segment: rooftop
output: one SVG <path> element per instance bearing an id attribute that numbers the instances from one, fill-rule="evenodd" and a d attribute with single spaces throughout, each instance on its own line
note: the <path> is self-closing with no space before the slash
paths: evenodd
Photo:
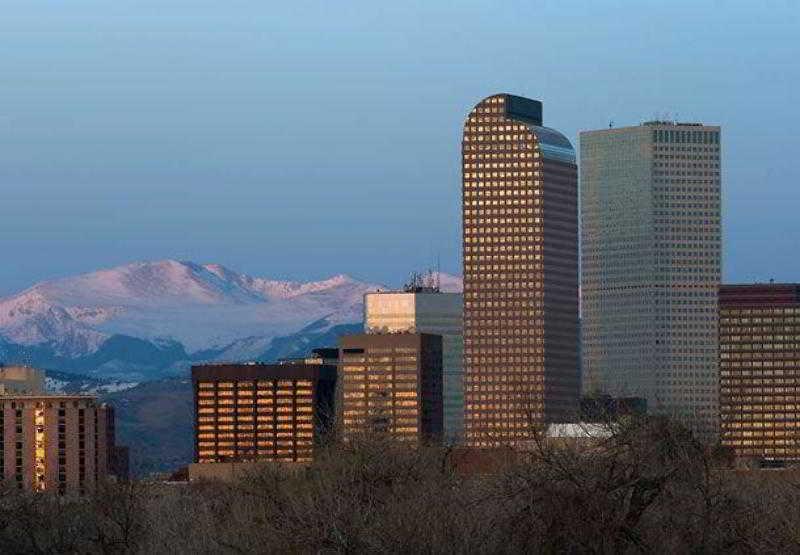
<path id="1" fill-rule="evenodd" d="M 701 127 L 705 125 L 701 122 L 681 122 L 666 120 L 649 120 L 651 121 L 646 121 L 641 124 L 643 126 L 694 126 Z"/>
<path id="2" fill-rule="evenodd" d="M 546 436 L 550 438 L 574 438 L 578 439 L 582 438 L 603 439 L 610 438 L 614 431 L 614 427 L 604 423 L 584 422 L 576 423 L 552 423 L 547 426 Z"/>

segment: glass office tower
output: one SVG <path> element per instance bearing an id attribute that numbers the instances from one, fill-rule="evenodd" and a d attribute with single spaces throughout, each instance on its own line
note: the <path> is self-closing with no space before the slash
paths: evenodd
<path id="1" fill-rule="evenodd" d="M 528 442 L 534 432 L 546 422 L 565 421 L 576 416 L 579 396 L 578 345 L 578 257 L 577 170 L 574 149 L 562 133 L 543 126 L 541 102 L 507 94 L 496 94 L 481 101 L 471 110 L 464 127 L 462 146 L 463 192 L 465 443 L 477 447 L 519 446 Z"/>

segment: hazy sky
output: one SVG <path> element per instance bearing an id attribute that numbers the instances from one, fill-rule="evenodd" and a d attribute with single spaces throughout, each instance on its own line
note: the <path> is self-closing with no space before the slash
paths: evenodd
<path id="1" fill-rule="evenodd" d="M 308 279 L 344 272 L 362 278 L 397 284 L 411 270 L 434 265 L 438 253 L 444 270 L 460 274 L 460 131 L 470 106 L 491 93 L 509 92 L 543 100 L 546 125 L 562 130 L 576 144 L 579 130 L 635 124 L 660 115 L 723 126 L 724 272 L 726 280 L 800 280 L 800 168 L 796 135 L 800 126 L 800 10 L 796 2 L 725 2 L 411 1 L 400 2 L 187 0 L 50 2 L 1 0 L 0 35 L 0 294 L 12 292 L 36 281 L 143 259 L 175 258 L 220 263 L 254 275 Z"/>

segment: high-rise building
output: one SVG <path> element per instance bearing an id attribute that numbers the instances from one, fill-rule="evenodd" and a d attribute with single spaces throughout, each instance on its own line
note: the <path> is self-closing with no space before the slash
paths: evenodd
<path id="1" fill-rule="evenodd" d="M 347 442 L 358 436 L 386 434 L 395 439 L 413 443 L 442 441 L 443 424 L 442 391 L 442 337 L 437 335 L 417 333 L 391 333 L 351 335 L 340 337 L 339 390 L 337 394 L 340 429 L 342 438 Z"/>
<path id="2" fill-rule="evenodd" d="M 336 364 L 321 358 L 311 357 L 307 359 L 277 363 L 204 364 L 191 367 L 195 396 L 195 462 L 202 466 L 211 463 L 235 463 L 259 461 L 293 463 L 307 463 L 312 460 L 314 448 L 330 428 L 334 415 L 334 401 L 336 374 Z"/>
<path id="3" fill-rule="evenodd" d="M 113 424 L 113 413 L 107 405 L 98 403 L 96 397 L 82 395 L 6 394 L 0 396 L 0 478 L 21 489 L 81 495 L 93 492 L 98 483 L 109 476 L 110 451 L 114 446 L 107 442 L 114 440 L 108 429 L 109 423 Z"/>
<path id="4" fill-rule="evenodd" d="M 444 293 L 433 289 L 419 291 L 366 293 L 365 298 L 365 311 L 364 315 L 365 329 L 366 333 L 394 333 L 401 332 L 434 334 L 442 336 L 443 398 L 444 421 L 443 426 L 443 439 L 446 444 L 457 444 L 463 440 L 463 424 L 464 404 L 462 359 L 463 355 L 462 319 L 463 297 L 461 293 Z"/>
<path id="5" fill-rule="evenodd" d="M 582 329 L 583 385 L 585 393 L 646 397 L 649 412 L 681 418 L 709 438 L 716 434 L 718 407 L 717 313 L 721 266 L 720 175 L 720 127 L 656 121 L 632 127 L 581 132 L 582 296 Z"/>
<path id="6" fill-rule="evenodd" d="M 756 459 L 787 460 L 800 460 L 800 284 L 760 284 L 756 285 L 723 285 L 720 289 L 719 303 L 720 307 L 720 427 L 722 444 L 733 448 L 737 456 Z"/>
<path id="7" fill-rule="evenodd" d="M 465 435 L 467 445 L 482 447 L 514 446 L 528 442 L 536 428 L 543 431 L 545 422 L 565 422 L 577 416 L 579 399 L 578 346 L 578 260 L 577 169 L 573 146 L 560 132 L 543 126 L 541 102 L 507 94 L 497 94 L 480 101 L 471 111 L 465 123 L 462 146 L 463 184 L 464 335 Z"/>

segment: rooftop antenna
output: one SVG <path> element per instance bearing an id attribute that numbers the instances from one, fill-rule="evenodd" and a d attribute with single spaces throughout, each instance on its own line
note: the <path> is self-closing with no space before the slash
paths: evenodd
<path id="1" fill-rule="evenodd" d="M 441 272 L 440 259 L 440 255 L 437 251 L 436 264 L 436 280 L 435 287 L 437 291 L 440 291 L 441 281 Z"/>

